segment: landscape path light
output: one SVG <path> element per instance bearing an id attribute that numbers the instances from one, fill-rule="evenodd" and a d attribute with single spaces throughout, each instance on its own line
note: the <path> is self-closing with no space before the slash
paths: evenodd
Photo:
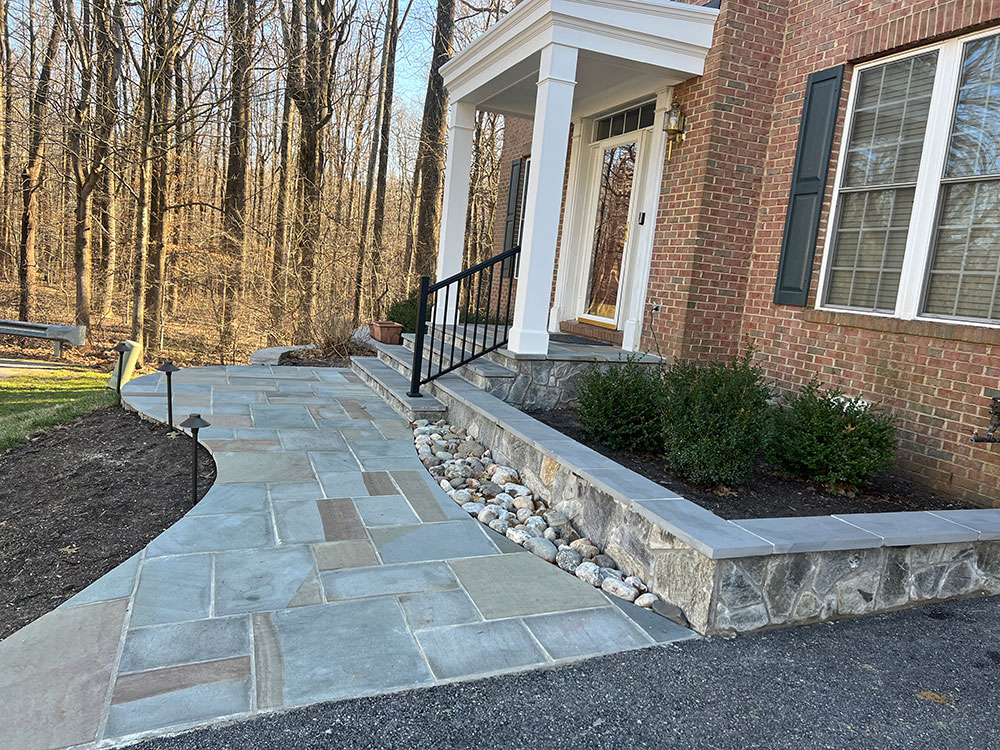
<path id="1" fill-rule="evenodd" d="M 179 371 L 181 368 L 175 365 L 172 361 L 167 359 L 159 366 L 158 370 L 165 373 L 167 385 L 168 426 L 170 430 L 174 430 L 172 403 L 172 390 L 171 377 L 173 373 Z"/>
<path id="2" fill-rule="evenodd" d="M 198 499 L 198 436 L 199 430 L 210 426 L 209 422 L 202 418 L 200 414 L 194 413 L 181 423 L 180 427 L 191 430 L 192 440 L 192 503 L 197 503 Z"/>

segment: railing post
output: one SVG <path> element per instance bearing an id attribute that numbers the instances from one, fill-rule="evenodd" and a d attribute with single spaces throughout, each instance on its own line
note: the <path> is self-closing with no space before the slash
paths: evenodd
<path id="1" fill-rule="evenodd" d="M 416 328 L 415 333 L 414 350 L 411 374 L 410 390 L 407 395 L 411 397 L 420 397 L 420 385 L 427 313 L 428 290 L 430 282 L 429 277 L 425 275 L 420 278 Z"/>

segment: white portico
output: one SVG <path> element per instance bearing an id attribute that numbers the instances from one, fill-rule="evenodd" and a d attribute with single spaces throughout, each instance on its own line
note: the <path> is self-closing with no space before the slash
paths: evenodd
<path id="1" fill-rule="evenodd" d="M 509 349 L 517 354 L 547 354 L 550 331 L 558 330 L 559 320 L 589 313 L 596 321 L 609 321 L 624 331 L 624 349 L 638 345 L 664 156 L 663 120 L 674 85 L 701 74 L 712 39 L 717 10 L 678 2 L 643 0 L 526 0 L 441 68 L 451 103 L 437 275 L 439 279 L 461 272 L 476 110 L 534 118 L 531 154 L 520 237 L 521 255 Z M 573 141 L 555 304 L 550 303 L 571 122 Z M 628 194 L 616 205 L 607 204 L 597 183 L 613 174 L 619 164 L 627 168 Z M 601 131 L 608 114 L 621 111 L 622 123 L 615 131 Z M 611 269 L 599 295 L 594 289 L 597 264 Z M 600 236 L 602 217 L 608 217 L 616 231 Z M 628 107 L 636 113 L 631 132 L 624 125 Z M 604 258 L 592 258 L 592 252 L 618 244 Z"/>

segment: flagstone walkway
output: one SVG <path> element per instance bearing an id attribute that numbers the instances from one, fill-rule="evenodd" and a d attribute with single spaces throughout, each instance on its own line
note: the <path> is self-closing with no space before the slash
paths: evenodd
<path id="1" fill-rule="evenodd" d="M 410 425 L 347 369 L 241 366 L 187 369 L 174 376 L 174 411 L 177 421 L 197 411 L 213 425 L 200 433 L 217 462 L 218 481 L 190 512 L 135 556 L 53 611 L 0 643 L 0 749 L 52 748 L 177 731 L 181 728 L 314 702 L 388 692 L 541 666 L 692 637 L 693 633 L 651 613 L 606 595 L 534 556 L 471 518 L 438 488 L 415 456 Z M 166 422 L 165 381 L 159 372 L 133 380 L 125 389 L 126 403 L 151 418 Z"/>

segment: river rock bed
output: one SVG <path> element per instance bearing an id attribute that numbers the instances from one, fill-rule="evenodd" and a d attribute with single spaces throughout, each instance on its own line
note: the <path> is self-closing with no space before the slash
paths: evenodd
<path id="1" fill-rule="evenodd" d="M 536 495 L 520 481 L 520 474 L 515 468 L 494 462 L 491 450 L 470 437 L 464 429 L 446 422 L 421 419 L 413 423 L 414 444 L 421 462 L 448 495 L 469 514 L 537 556 L 605 592 L 675 620 L 684 619 L 679 609 L 652 593 L 641 579 L 621 570 L 615 560 L 603 553 L 597 543 L 579 534 L 565 513 L 548 507 L 545 498 Z"/>

